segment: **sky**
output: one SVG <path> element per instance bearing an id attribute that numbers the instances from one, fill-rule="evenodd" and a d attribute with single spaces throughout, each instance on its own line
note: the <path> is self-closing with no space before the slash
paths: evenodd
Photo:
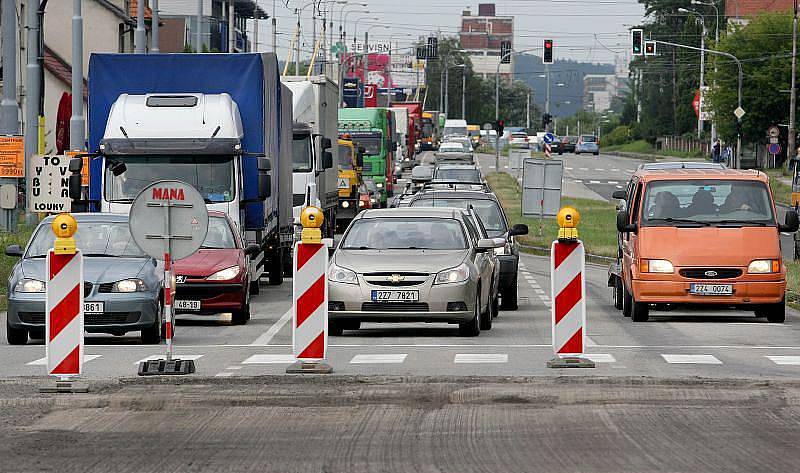
<path id="1" fill-rule="evenodd" d="M 636 0 L 499 0 L 495 2 L 497 16 L 515 16 L 515 50 L 540 47 L 544 38 L 554 38 L 556 58 L 579 60 L 587 62 L 613 63 L 616 54 L 624 53 L 628 48 L 628 27 L 642 22 L 644 9 Z M 357 23 L 357 34 L 362 40 L 365 29 L 370 28 L 370 40 L 399 42 L 401 46 L 410 45 L 419 37 L 438 32 L 452 37 L 459 31 L 462 10 L 468 9 L 476 16 L 478 2 L 447 0 L 347 0 L 345 7 L 347 37 L 352 38 Z M 297 17 L 293 10 L 307 4 L 310 0 L 288 0 L 288 8 L 286 0 L 256 0 L 260 7 L 270 15 L 275 1 L 278 32 L 278 56 L 282 61 L 287 57 L 287 48 L 294 33 Z M 303 57 L 307 57 L 312 43 L 311 5 L 303 11 L 301 23 Z M 266 51 L 271 49 L 271 20 L 260 20 L 259 25 L 259 50 Z M 340 4 L 333 4 L 334 16 L 334 38 L 338 38 Z M 252 41 L 252 23 L 247 27 Z M 370 13 L 360 13 L 365 9 Z"/>

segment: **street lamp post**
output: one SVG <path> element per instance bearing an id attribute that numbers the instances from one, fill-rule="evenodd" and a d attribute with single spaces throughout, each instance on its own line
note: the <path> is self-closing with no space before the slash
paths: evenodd
<path id="1" fill-rule="evenodd" d="M 692 4 L 695 5 L 711 6 L 715 12 L 715 48 L 719 43 L 719 24 L 720 18 L 719 9 L 718 5 L 714 1 L 707 3 L 696 0 L 692 0 Z M 717 137 L 717 128 L 716 119 L 712 117 L 711 124 L 711 137 L 712 143 L 716 141 Z M 716 79 L 717 73 L 717 64 L 714 60 L 714 76 Z"/>
<path id="2" fill-rule="evenodd" d="M 701 41 L 701 50 L 705 50 L 705 37 L 707 33 L 706 27 L 703 15 L 697 12 L 683 8 L 679 8 L 678 11 L 684 13 L 695 15 L 699 20 L 702 26 Z M 700 79 L 699 83 L 700 95 L 701 98 L 700 103 L 702 105 L 703 90 L 704 84 L 705 60 L 705 51 L 700 51 Z M 697 138 L 700 139 L 702 135 L 703 127 L 702 110 L 698 108 L 697 131 Z"/>
<path id="3" fill-rule="evenodd" d="M 504 59 L 515 53 L 522 53 L 542 49 L 539 47 L 516 51 L 512 50 L 501 56 L 496 69 L 495 80 L 495 121 L 497 122 L 499 119 L 499 71 Z M 500 136 L 496 132 L 495 147 L 495 170 L 499 172 L 499 140 Z"/>

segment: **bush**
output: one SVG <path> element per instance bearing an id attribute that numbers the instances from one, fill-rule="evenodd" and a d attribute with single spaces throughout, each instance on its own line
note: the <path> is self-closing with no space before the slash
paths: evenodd
<path id="1" fill-rule="evenodd" d="M 633 140 L 633 134 L 631 128 L 624 125 L 622 125 L 617 127 L 609 133 L 603 137 L 603 144 L 608 146 L 612 146 L 624 144 L 629 142 Z"/>

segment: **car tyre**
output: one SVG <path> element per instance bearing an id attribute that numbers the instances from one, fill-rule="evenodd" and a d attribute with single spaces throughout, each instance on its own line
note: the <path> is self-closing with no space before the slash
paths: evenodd
<path id="1" fill-rule="evenodd" d="M 599 152 L 596 152 L 592 154 L 596 155 L 594 156 L 599 156 Z"/>
<path id="2" fill-rule="evenodd" d="M 481 313 L 480 320 L 480 330 L 491 330 L 492 326 L 493 318 L 492 304 L 491 298 L 487 303 L 485 312 Z"/>
<path id="3" fill-rule="evenodd" d="M 517 276 L 515 275 L 511 283 L 510 283 L 505 287 L 501 290 L 501 299 L 500 310 L 509 310 L 514 311 L 518 309 L 518 291 Z"/>
<path id="4" fill-rule="evenodd" d="M 9 324 L 7 319 L 7 330 L 6 328 L 7 336 L 7 341 L 9 345 L 23 345 L 27 344 L 28 338 L 28 332 L 25 328 L 20 329 L 12 328 Z"/>
<path id="5" fill-rule="evenodd" d="M 781 303 L 763 305 L 755 311 L 756 316 L 761 317 L 765 317 L 769 323 L 785 323 L 785 299 L 780 302 Z"/>
<path id="6" fill-rule="evenodd" d="M 632 295 L 628 291 L 620 277 L 620 282 L 622 286 L 623 295 L 622 304 L 622 312 L 624 317 L 631 317 L 632 308 L 633 300 Z"/>
<path id="7" fill-rule="evenodd" d="M 255 280 L 250 282 L 249 285 L 249 291 L 251 295 L 258 295 L 260 292 L 260 278 L 256 278 Z"/>
<path id="8" fill-rule="evenodd" d="M 631 318 L 633 322 L 646 322 L 649 317 L 649 305 L 646 303 L 638 302 L 633 299 L 631 314 Z"/>
<path id="9" fill-rule="evenodd" d="M 273 251 L 273 257 L 270 262 L 268 278 L 270 285 L 282 285 L 284 278 L 284 248 L 279 248 Z"/>
<path id="10" fill-rule="evenodd" d="M 45 328 L 43 327 L 41 328 L 37 328 L 29 329 L 28 332 L 29 338 L 32 340 L 44 340 L 45 338 Z"/>
<path id="11" fill-rule="evenodd" d="M 160 344 L 162 337 L 162 333 L 165 337 L 166 328 L 162 322 L 163 316 L 163 311 L 160 299 L 159 301 L 155 319 L 151 326 L 141 330 L 141 340 L 143 344 Z"/>
<path id="12" fill-rule="evenodd" d="M 358 320 L 344 320 L 339 323 L 342 328 L 342 330 L 359 330 L 360 328 L 361 322 Z"/>
<path id="13" fill-rule="evenodd" d="M 233 325 L 243 325 L 247 323 L 250 319 L 250 312 L 251 310 L 249 294 L 246 296 L 241 309 L 237 311 L 233 311 L 231 321 Z"/>
<path id="14" fill-rule="evenodd" d="M 344 328 L 342 324 L 336 321 L 330 321 L 329 319 L 328 329 L 329 335 L 334 336 L 341 336 L 343 333 Z"/>
<path id="15" fill-rule="evenodd" d="M 622 284 L 621 280 L 618 276 L 614 276 L 614 285 L 612 290 L 613 292 L 613 300 L 614 308 L 619 310 L 623 310 L 623 297 L 624 299 Z"/>
<path id="16" fill-rule="evenodd" d="M 470 337 L 479 336 L 481 328 L 480 319 L 481 319 L 480 312 L 480 287 L 477 290 L 473 319 L 468 322 L 462 323 L 459 324 L 459 332 L 461 336 Z"/>
<path id="17" fill-rule="evenodd" d="M 499 296 L 500 295 L 496 294 L 492 301 L 492 310 L 493 318 L 495 318 L 500 315 L 499 314 Z"/>

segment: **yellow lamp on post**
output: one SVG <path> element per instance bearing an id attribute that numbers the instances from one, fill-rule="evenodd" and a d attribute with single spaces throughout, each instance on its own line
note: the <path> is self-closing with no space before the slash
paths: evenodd
<path id="1" fill-rule="evenodd" d="M 54 218 L 51 227 L 56 237 L 54 245 L 54 253 L 58 255 L 76 254 L 76 243 L 73 237 L 77 229 L 77 222 L 73 216 L 68 213 L 62 213 Z"/>
<path id="2" fill-rule="evenodd" d="M 309 206 L 304 208 L 301 214 L 301 224 L 303 227 L 301 234 L 301 242 L 305 244 L 322 244 L 322 236 L 321 227 L 324 221 L 324 215 L 319 207 Z"/>
<path id="3" fill-rule="evenodd" d="M 580 220 L 580 215 L 578 211 L 572 207 L 566 206 L 559 211 L 557 215 L 557 221 L 559 226 L 558 239 L 559 242 L 573 242 L 578 240 L 578 235 L 577 226 Z"/>

